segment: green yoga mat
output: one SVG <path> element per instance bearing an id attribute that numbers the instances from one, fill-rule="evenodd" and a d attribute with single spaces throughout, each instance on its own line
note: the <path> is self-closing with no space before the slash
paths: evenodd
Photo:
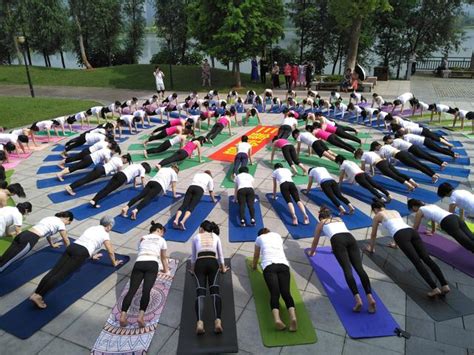
<path id="1" fill-rule="evenodd" d="M 148 154 L 148 159 L 146 159 L 143 153 L 143 149 L 139 154 L 138 152 L 131 154 L 132 162 L 153 160 L 154 161 L 161 160 L 167 157 L 178 150 L 175 148 L 173 149 L 168 149 L 167 151 L 157 154 Z"/>
<path id="2" fill-rule="evenodd" d="M 72 132 L 66 131 L 64 135 L 62 131 L 58 131 L 59 136 L 62 136 L 69 137 L 77 134 L 77 132 Z M 38 131 L 40 132 L 35 132 L 35 135 L 43 136 L 47 136 L 47 132 L 45 131 Z M 53 131 L 55 130 L 50 130 L 50 131 L 51 136 L 56 136 L 56 133 Z"/>
<path id="3" fill-rule="evenodd" d="M 470 222 L 466 221 L 466 223 L 468 227 L 471 231 L 472 232 L 474 233 L 474 223 L 472 222 Z"/>
<path id="4" fill-rule="evenodd" d="M 469 139 L 474 139 L 474 133 L 470 134 L 468 133 L 463 133 L 463 137 L 464 136 Z"/>
<path id="5" fill-rule="evenodd" d="M 222 133 L 218 134 L 216 138 L 212 140 L 213 142 L 213 144 L 209 143 L 211 142 L 207 142 L 203 145 L 206 147 L 217 146 L 221 144 L 227 140 L 231 138 L 235 138 L 236 136 L 235 132 L 231 135 L 233 136 L 229 136 L 228 131 L 229 130 L 223 130 Z"/>
<path id="6" fill-rule="evenodd" d="M 135 144 L 130 144 L 128 148 L 128 151 L 142 151 L 145 149 L 143 144 L 137 143 L 133 143 Z M 152 148 L 157 147 L 163 142 L 161 141 L 153 141 L 147 145 L 147 148 Z"/>
<path id="7" fill-rule="evenodd" d="M 250 115 L 249 120 L 245 125 L 245 126 L 249 126 L 253 127 L 259 125 L 258 120 L 256 116 L 251 116 Z M 247 115 L 242 115 L 241 117 L 242 123 Z"/>
<path id="8" fill-rule="evenodd" d="M 307 184 L 308 182 L 308 177 L 307 175 L 303 175 L 303 172 L 301 168 L 297 166 L 298 175 L 294 176 L 293 175 L 293 180 L 296 185 L 300 185 Z M 269 160 L 264 160 L 264 163 L 273 170 L 275 164 L 278 163 L 282 163 L 285 168 L 291 169 L 289 165 L 285 160 L 281 159 L 274 159 L 272 164 Z M 306 168 L 308 168 L 308 169 L 312 166 Z"/>
<path id="9" fill-rule="evenodd" d="M 305 164 L 310 167 L 325 167 L 328 171 L 330 173 L 337 176 L 340 174 L 339 168 L 337 164 L 324 158 L 324 159 L 319 158 L 317 155 L 315 155 L 311 157 L 300 155 L 300 159 L 303 164 Z"/>
<path id="10" fill-rule="evenodd" d="M 279 331 L 275 329 L 272 314 L 270 310 L 269 303 L 270 295 L 264 280 L 262 270 L 260 266 L 255 271 L 251 269 L 252 258 L 247 258 L 247 268 L 253 293 L 263 344 L 268 347 L 275 347 L 299 345 L 317 343 L 317 338 L 316 333 L 301 296 L 295 282 L 294 277 L 291 277 L 290 284 L 290 291 L 295 303 L 296 312 L 298 323 L 298 329 L 295 333 L 287 330 Z M 289 318 L 283 300 L 280 299 L 280 314 L 282 321 L 289 326 Z"/>
<path id="11" fill-rule="evenodd" d="M 233 163 L 228 170 L 226 175 L 220 186 L 224 188 L 234 188 L 234 183 L 231 179 L 231 177 L 233 173 L 233 165 L 234 167 Z M 249 173 L 253 176 L 254 176 L 257 168 L 257 164 L 255 163 L 252 165 L 247 165 L 247 166 L 249 169 Z"/>
<path id="12" fill-rule="evenodd" d="M 0 237 L 0 255 L 4 255 L 3 254 L 8 248 L 12 242 L 14 238 L 10 237 Z M 5 174 L 6 176 L 6 180 L 9 184 L 10 183 L 12 174 L 14 173 L 14 170 L 7 170 Z M 10 197 L 7 201 L 7 206 L 15 206 L 15 201 Z"/>
<path id="13" fill-rule="evenodd" d="M 199 158 L 195 157 L 191 159 L 186 159 L 178 164 L 180 170 L 184 170 L 195 167 L 201 164 L 203 164 L 210 161 L 211 160 L 206 157 L 202 157 L 202 163 L 199 163 L 198 159 Z M 157 172 L 156 168 L 153 167 L 150 173 L 151 177 L 152 176 Z"/>

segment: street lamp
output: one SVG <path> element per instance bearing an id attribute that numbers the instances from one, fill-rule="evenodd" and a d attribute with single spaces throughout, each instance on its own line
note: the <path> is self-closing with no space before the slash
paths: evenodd
<path id="1" fill-rule="evenodd" d="M 172 89 L 174 88 L 173 79 L 172 65 L 171 60 L 172 62 L 171 44 L 171 34 L 167 33 L 165 36 L 165 38 L 167 42 L 169 54 L 169 63 L 170 81 L 170 88 Z"/>
<path id="2" fill-rule="evenodd" d="M 16 38 L 17 42 L 20 46 L 21 47 L 25 65 L 26 72 L 28 80 L 30 91 L 32 98 L 36 97 L 35 96 L 31 78 L 30 76 L 28 64 L 26 54 L 26 50 L 24 44 L 26 40 L 27 39 L 23 36 L 17 36 Z"/>

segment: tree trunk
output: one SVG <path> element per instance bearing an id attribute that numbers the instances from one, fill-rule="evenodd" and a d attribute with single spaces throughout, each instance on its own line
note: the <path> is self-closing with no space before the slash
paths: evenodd
<path id="1" fill-rule="evenodd" d="M 339 59 L 341 55 L 341 47 L 342 47 L 341 43 L 341 39 L 339 39 L 337 53 L 336 58 L 333 65 L 332 70 L 332 75 L 336 74 L 335 73 L 336 66 Z"/>
<path id="2" fill-rule="evenodd" d="M 46 53 L 43 49 L 43 56 L 45 64 L 45 67 L 48 67 L 48 62 Z"/>
<path id="3" fill-rule="evenodd" d="M 236 69 L 236 65 L 234 61 L 232 64 L 232 73 L 235 73 Z"/>
<path id="4" fill-rule="evenodd" d="M 343 56 L 341 52 L 341 58 L 339 62 L 338 74 L 341 75 L 342 69 L 342 60 Z"/>
<path id="5" fill-rule="evenodd" d="M 305 16 L 304 12 L 306 8 L 306 4 L 305 0 L 303 0 L 302 3 L 302 11 L 303 13 L 301 25 L 300 47 L 300 63 L 304 62 L 303 61 L 303 53 L 304 45 L 305 25 L 304 16 Z"/>
<path id="6" fill-rule="evenodd" d="M 64 54 L 61 48 L 60 51 L 60 55 L 63 69 L 67 68 L 66 67 L 65 63 Z"/>
<path id="7" fill-rule="evenodd" d="M 30 49 L 28 40 L 24 31 L 23 34 L 25 37 L 25 48 L 29 65 L 32 66 L 31 52 Z"/>
<path id="8" fill-rule="evenodd" d="M 10 66 L 12 64 L 11 60 L 11 56 L 10 53 L 7 53 L 7 62 Z"/>
<path id="9" fill-rule="evenodd" d="M 51 67 L 52 67 L 50 57 L 51 56 L 47 55 L 48 66 Z"/>
<path id="10" fill-rule="evenodd" d="M 211 64 L 212 68 L 215 68 L 215 58 L 211 56 Z"/>
<path id="11" fill-rule="evenodd" d="M 93 69 L 92 65 L 89 62 L 85 51 L 83 35 L 82 34 L 82 29 L 80 23 L 80 22 L 77 16 L 75 16 L 75 22 L 78 29 L 78 37 L 80 49 L 81 58 L 82 62 L 86 67 L 88 69 Z"/>
<path id="12" fill-rule="evenodd" d="M 402 55 L 400 54 L 398 59 L 397 74 L 396 78 L 399 79 L 400 71 L 401 67 Z"/>
<path id="13" fill-rule="evenodd" d="M 359 41 L 361 32 L 362 18 L 359 17 L 354 20 L 350 29 L 349 39 L 348 50 L 346 61 L 346 68 L 351 68 L 352 70 L 355 68 L 358 52 Z"/>
<path id="14" fill-rule="evenodd" d="M 234 62 L 235 72 L 235 84 L 237 88 L 240 88 L 241 86 L 241 82 L 240 67 L 240 63 L 237 61 Z"/>

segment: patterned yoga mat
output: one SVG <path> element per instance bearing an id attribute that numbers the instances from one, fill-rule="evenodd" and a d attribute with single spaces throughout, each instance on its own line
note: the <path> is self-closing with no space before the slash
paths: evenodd
<path id="1" fill-rule="evenodd" d="M 150 295 L 150 302 L 145 315 L 146 328 L 139 328 L 136 321 L 139 311 L 139 307 L 142 290 L 141 286 L 134 297 L 130 308 L 128 312 L 128 326 L 122 329 L 119 324 L 121 304 L 129 288 L 128 282 L 112 311 L 92 349 L 90 354 L 97 355 L 117 354 L 126 355 L 146 354 L 151 343 L 165 305 L 166 301 L 178 264 L 178 260 L 173 259 L 169 259 L 169 263 L 170 275 L 159 274 Z"/>

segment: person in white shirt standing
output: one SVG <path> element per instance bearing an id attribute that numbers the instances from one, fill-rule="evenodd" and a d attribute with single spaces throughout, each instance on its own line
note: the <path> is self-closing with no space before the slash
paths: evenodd
<path id="1" fill-rule="evenodd" d="M 159 97 L 161 96 L 162 100 L 164 97 L 165 90 L 164 79 L 165 75 L 164 74 L 157 65 L 153 74 L 155 78 L 156 87 L 157 93 Z"/>

